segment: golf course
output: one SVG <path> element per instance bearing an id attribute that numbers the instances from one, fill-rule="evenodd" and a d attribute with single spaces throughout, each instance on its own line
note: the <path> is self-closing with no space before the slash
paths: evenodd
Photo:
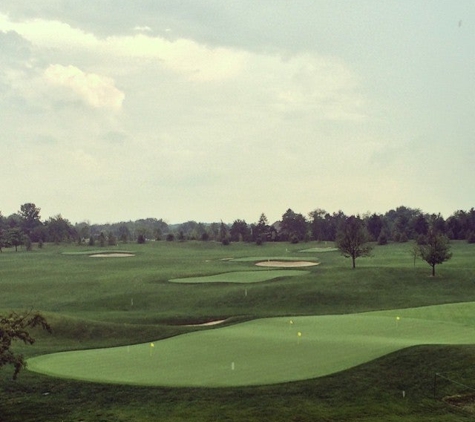
<path id="1" fill-rule="evenodd" d="M 350 420 L 447 421 L 471 420 L 472 413 L 447 404 L 446 397 L 469 393 L 475 376 L 475 269 L 473 244 L 452 242 L 453 259 L 438 267 L 437 277 L 432 277 L 427 262 L 413 260 L 408 242 L 374 247 L 371 257 L 359 258 L 356 270 L 333 246 L 311 241 L 304 244 L 266 243 L 260 246 L 240 242 L 225 246 L 215 242 L 161 242 L 121 245 L 107 250 L 74 245 L 48 245 L 30 252 L 7 250 L 0 255 L 2 267 L 0 310 L 39 310 L 52 326 L 52 335 L 38 329 L 31 330 L 37 342 L 31 347 L 17 343 L 14 349 L 26 355 L 28 366 L 13 383 L 8 367 L 1 372 L 0 413 L 8 421 L 111 420 L 168 420 L 172 421 L 243 420 L 254 421 L 272 419 L 278 421 Z M 297 263 L 304 261 L 311 264 L 300 268 Z"/>

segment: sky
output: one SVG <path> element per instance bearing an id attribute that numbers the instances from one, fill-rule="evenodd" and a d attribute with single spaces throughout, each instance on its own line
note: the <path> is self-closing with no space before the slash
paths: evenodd
<path id="1" fill-rule="evenodd" d="M 475 206 L 475 2 L 471 0 L 295 0 L 90 0 L 0 0 L 0 181 L 1 193 L 0 210 L 5 217 L 18 211 L 23 203 L 36 203 L 43 219 L 60 214 L 72 222 L 110 223 L 152 217 L 176 224 L 190 220 L 205 222 L 244 220 L 253 224 L 264 212 L 270 222 L 280 219 L 287 209 L 306 215 L 317 208 L 346 214 L 383 213 L 402 205 L 447 217 L 457 210 L 468 210 Z"/>

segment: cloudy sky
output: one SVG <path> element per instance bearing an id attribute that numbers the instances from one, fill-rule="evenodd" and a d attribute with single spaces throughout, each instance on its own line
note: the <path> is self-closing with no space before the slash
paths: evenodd
<path id="1" fill-rule="evenodd" d="M 296 0 L 90 0 L 0 0 L 0 93 L 1 211 L 5 216 L 18 211 L 22 203 L 33 202 L 40 208 L 43 219 L 60 213 L 74 223 L 85 220 L 100 223 L 155 217 L 174 224 L 189 220 L 231 222 L 238 218 L 253 223 L 264 212 L 271 221 L 278 220 L 288 208 L 305 215 L 316 208 L 347 213 L 384 212 L 401 205 L 450 216 L 455 210 L 475 207 L 475 2 L 471 0 Z"/>

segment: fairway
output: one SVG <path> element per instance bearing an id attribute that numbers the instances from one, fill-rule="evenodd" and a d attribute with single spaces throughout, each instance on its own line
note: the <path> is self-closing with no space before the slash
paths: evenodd
<path id="1" fill-rule="evenodd" d="M 220 274 L 209 276 L 192 277 L 171 279 L 170 282 L 179 283 L 254 283 L 272 280 L 277 278 L 304 275 L 309 273 L 307 271 L 289 270 L 262 270 L 260 271 L 240 271 Z"/>
<path id="2" fill-rule="evenodd" d="M 112 348 L 58 353 L 36 357 L 28 360 L 28 369 L 53 376 L 98 382 L 166 386 L 197 387 L 223 387 L 271 384 L 320 377 L 356 366 L 397 350 L 416 345 L 439 344 L 475 344 L 475 322 L 472 316 L 475 310 L 475 303 L 468 303 L 355 314 L 296 317 L 283 317 L 260 319 L 231 326 L 186 334 L 152 343 Z"/>

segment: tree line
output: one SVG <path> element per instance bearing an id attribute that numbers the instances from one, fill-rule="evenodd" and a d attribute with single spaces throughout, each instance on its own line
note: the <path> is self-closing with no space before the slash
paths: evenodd
<path id="1" fill-rule="evenodd" d="M 41 209 L 32 202 L 21 205 L 19 211 L 8 216 L 3 216 L 0 212 L 0 250 L 5 247 L 24 247 L 29 250 L 34 242 L 41 247 L 44 242 L 60 243 L 64 242 L 102 246 L 131 242 L 143 243 L 148 240 L 200 240 L 204 241 L 213 240 L 225 243 L 242 241 L 246 242 L 287 241 L 295 243 L 308 240 L 325 241 L 337 241 L 339 227 L 350 217 L 342 211 L 330 213 L 322 209 L 316 209 L 305 216 L 288 209 L 277 222 L 270 223 L 263 212 L 257 221 L 249 224 L 245 220 L 237 219 L 231 223 L 216 222 L 210 223 L 197 222 L 192 220 L 179 224 L 170 225 L 162 219 L 150 218 L 107 224 L 92 224 L 88 221 L 73 224 L 60 214 L 44 220 L 40 216 Z M 452 240 L 464 240 L 475 244 L 475 208 L 468 211 L 458 210 L 446 219 L 440 214 L 427 214 L 418 209 L 401 206 L 382 214 L 370 213 L 356 216 L 362 223 L 370 241 L 383 245 L 389 242 L 406 242 L 410 240 L 420 240 L 432 230 L 443 235 Z"/>

